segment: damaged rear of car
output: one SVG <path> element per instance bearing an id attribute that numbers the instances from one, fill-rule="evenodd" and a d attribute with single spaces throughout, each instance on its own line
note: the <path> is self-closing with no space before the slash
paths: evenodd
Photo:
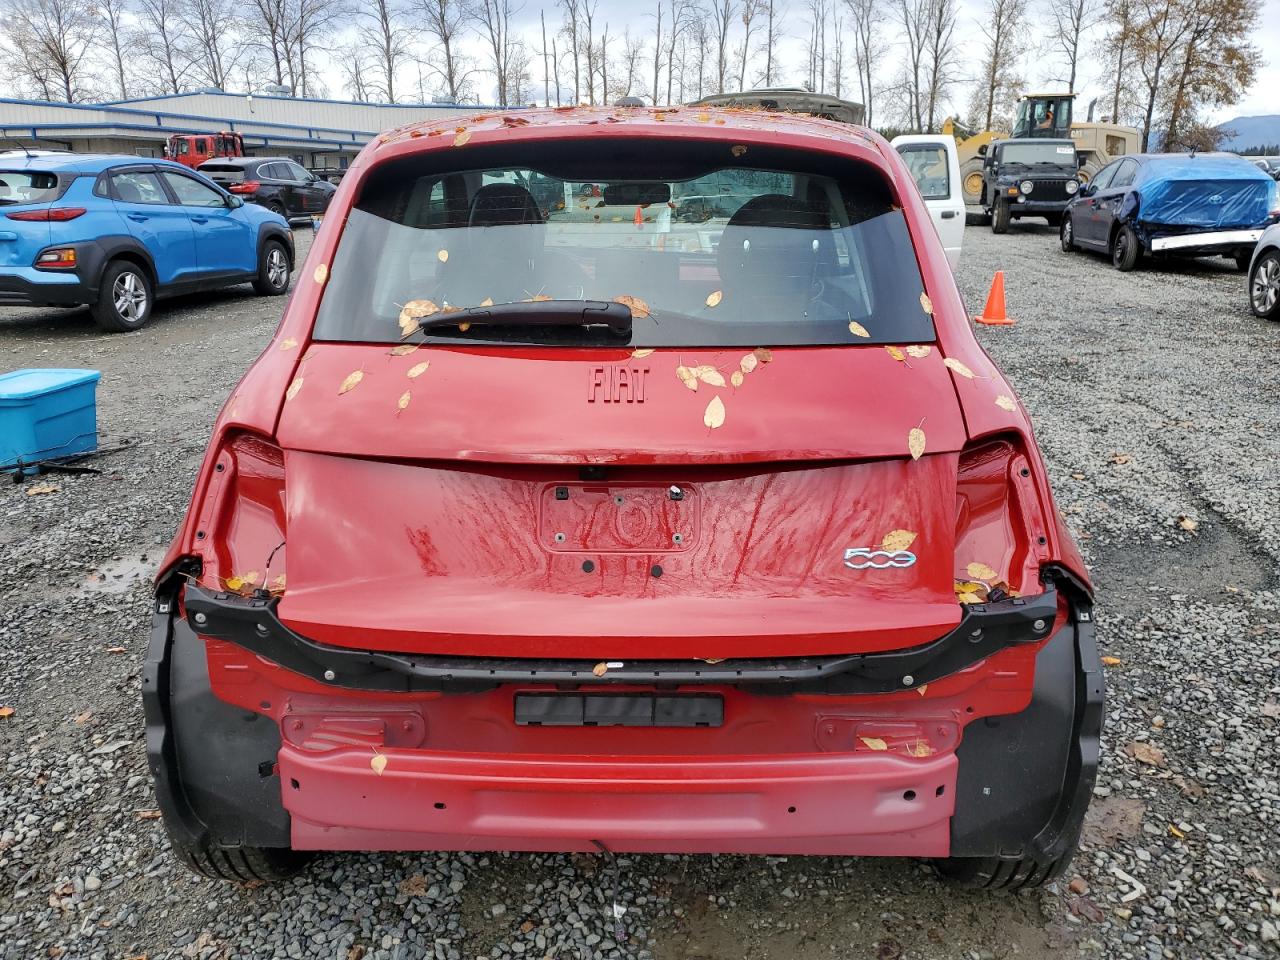
<path id="1" fill-rule="evenodd" d="M 1074 850 L 1096 770 L 1102 692 L 1087 574 L 1057 514 L 1028 421 L 1005 379 L 975 342 L 928 213 L 898 155 L 877 135 L 821 120 L 731 112 L 578 110 L 476 119 L 463 132 L 427 125 L 394 132 L 363 151 L 334 198 L 340 230 L 321 232 L 275 340 L 236 389 L 219 419 L 186 519 L 161 572 L 144 689 L 152 770 L 175 851 L 198 872 L 237 879 L 285 876 L 312 850 L 541 850 L 918 856 L 961 881 L 1016 888 L 1057 876 Z M 730 184 L 727 206 L 689 224 L 667 213 L 684 189 L 709 179 Z M 564 183 L 566 202 L 539 202 L 527 184 Z M 600 185 L 584 211 L 572 184 Z"/>

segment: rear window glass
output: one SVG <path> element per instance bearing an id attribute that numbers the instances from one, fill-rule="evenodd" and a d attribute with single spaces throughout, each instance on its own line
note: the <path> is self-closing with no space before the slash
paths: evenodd
<path id="1" fill-rule="evenodd" d="M 199 166 L 199 171 L 217 182 L 238 182 L 243 181 L 245 173 L 244 168 L 238 165 L 205 163 Z"/>
<path id="2" fill-rule="evenodd" d="M 947 153 L 943 147 L 931 144 L 904 144 L 897 148 L 924 199 L 948 199 L 950 195 L 949 172 L 949 163 Z"/>
<path id="3" fill-rule="evenodd" d="M 489 310 L 489 323 L 431 328 L 428 340 L 694 347 L 912 342 L 934 340 L 932 321 L 921 307 L 922 282 L 906 221 L 884 178 L 871 166 L 822 154 L 753 146 L 741 162 L 722 144 L 670 141 L 652 145 L 627 140 L 589 146 L 562 140 L 554 144 L 430 152 L 381 166 L 365 185 L 345 225 L 317 317 L 315 339 L 389 343 L 402 339 L 401 310 L 406 304 L 466 320 L 466 310 Z M 620 337 L 601 326 L 533 325 L 502 305 L 530 302 L 620 301 L 632 307 L 632 333 Z M 870 332 L 869 340 L 852 336 L 851 322 Z M 425 336 L 410 328 L 409 339 Z"/>
<path id="4" fill-rule="evenodd" d="M 56 176 L 49 173 L 25 171 L 0 171 L 0 204 L 19 204 L 48 202 L 58 198 L 58 181 Z"/>

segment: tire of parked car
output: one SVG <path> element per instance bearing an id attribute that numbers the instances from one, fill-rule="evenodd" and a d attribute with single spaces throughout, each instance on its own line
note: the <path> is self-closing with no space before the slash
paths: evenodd
<path id="1" fill-rule="evenodd" d="M 149 319 L 154 306 L 155 296 L 153 286 L 145 270 L 132 261 L 114 259 L 106 267 L 101 278 L 97 302 L 90 305 L 92 315 L 96 323 L 105 330 L 112 332 L 128 332 L 141 328 Z"/>
<path id="2" fill-rule="evenodd" d="M 1233 258 L 1237 270 L 1241 272 L 1248 271 L 1252 257 L 1252 251 L 1236 254 Z"/>
<path id="3" fill-rule="evenodd" d="M 1134 270 L 1138 265 L 1142 252 L 1141 243 L 1131 227 L 1127 225 L 1122 225 L 1112 238 L 1111 251 L 1112 264 L 1118 271 L 1125 272 Z"/>
<path id="4" fill-rule="evenodd" d="M 1071 217 L 1067 214 L 1062 217 L 1059 230 L 1060 234 L 1060 244 L 1063 252 L 1071 252 L 1075 249 L 1073 225 Z"/>
<path id="5" fill-rule="evenodd" d="M 258 275 L 253 284 L 255 291 L 262 296 L 281 296 L 288 290 L 291 268 L 289 256 L 283 244 L 275 240 L 270 240 L 263 244 L 259 257 Z"/>
<path id="6" fill-rule="evenodd" d="M 287 218 L 285 207 L 279 201 L 271 201 L 266 204 L 266 208 L 272 212 Z"/>
<path id="7" fill-rule="evenodd" d="M 1280 322 L 1280 252 L 1273 250 L 1259 256 L 1250 274 L 1248 284 L 1251 309 L 1256 317 Z"/>
<path id="8" fill-rule="evenodd" d="M 1004 234 L 1008 232 L 1009 227 L 1011 220 L 1011 210 L 1009 204 L 1003 201 L 997 201 L 993 211 L 991 225 L 993 234 Z"/>

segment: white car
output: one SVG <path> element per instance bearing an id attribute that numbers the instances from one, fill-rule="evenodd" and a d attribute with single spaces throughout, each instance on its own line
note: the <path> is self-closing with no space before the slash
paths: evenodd
<path id="1" fill-rule="evenodd" d="M 903 135 L 894 138 L 890 143 L 904 159 L 928 208 L 952 269 L 956 268 L 960 256 L 965 224 L 965 210 L 955 138 L 943 135 Z"/>
<path id="2" fill-rule="evenodd" d="M 1280 320 L 1280 224 L 1273 224 L 1263 233 L 1254 250 L 1248 272 L 1248 288 L 1251 309 L 1256 317 L 1272 320 Z"/>

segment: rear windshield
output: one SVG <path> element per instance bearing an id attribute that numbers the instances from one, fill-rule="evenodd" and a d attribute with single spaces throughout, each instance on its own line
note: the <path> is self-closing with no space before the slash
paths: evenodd
<path id="1" fill-rule="evenodd" d="M 245 171 L 241 165 L 204 163 L 199 166 L 199 171 L 217 182 L 239 182 L 244 179 Z"/>
<path id="2" fill-rule="evenodd" d="M 0 204 L 20 204 L 50 202 L 58 197 L 58 181 L 56 176 L 49 173 L 25 171 L 0 171 Z"/>
<path id="3" fill-rule="evenodd" d="M 1008 163 L 1035 164 L 1073 164 L 1076 159 L 1076 152 L 1073 144 L 1068 142 L 1032 142 L 1006 144 L 1001 149 L 1001 160 Z"/>
<path id="4" fill-rule="evenodd" d="M 922 310 L 922 282 L 906 221 L 884 178 L 871 166 L 826 155 L 752 146 L 748 152 L 720 144 L 618 140 L 586 145 L 563 141 L 542 145 L 435 151 L 382 166 L 370 176 L 344 227 L 315 325 L 316 340 L 391 342 L 425 335 L 401 328 L 401 310 L 408 304 L 431 313 L 492 306 L 494 325 L 434 327 L 425 336 L 433 340 L 693 347 L 914 342 L 934 340 L 932 318 Z M 631 307 L 632 331 L 623 336 L 598 327 L 536 325 L 503 318 L 502 304 L 545 301 L 619 301 Z"/>

